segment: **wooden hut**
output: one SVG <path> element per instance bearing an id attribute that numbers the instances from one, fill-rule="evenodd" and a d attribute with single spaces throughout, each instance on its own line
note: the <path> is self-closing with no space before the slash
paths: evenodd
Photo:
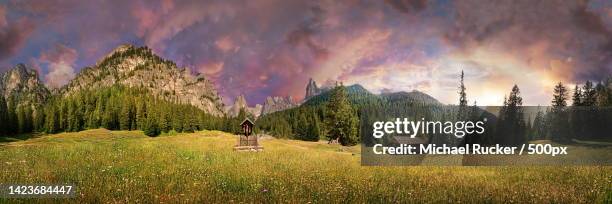
<path id="1" fill-rule="evenodd" d="M 259 151 L 263 150 L 263 146 L 261 146 L 258 142 L 258 138 L 256 135 L 252 135 L 254 124 L 250 119 L 246 118 L 243 122 L 240 123 L 241 128 L 243 132 L 243 135 L 239 135 L 238 142 L 234 148 L 235 151 Z"/>

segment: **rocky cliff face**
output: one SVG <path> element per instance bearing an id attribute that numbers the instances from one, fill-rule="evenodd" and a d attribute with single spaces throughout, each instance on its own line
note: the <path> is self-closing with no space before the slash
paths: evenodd
<path id="1" fill-rule="evenodd" d="M 310 78 L 308 83 L 306 87 L 306 93 L 304 98 L 303 101 L 306 101 L 311 98 L 315 96 L 319 95 L 324 92 L 331 90 L 331 87 L 327 86 L 318 86 L 316 82 L 311 78 Z"/>
<path id="2" fill-rule="evenodd" d="M 251 113 L 253 113 L 253 114 L 256 118 L 260 116 L 262 112 L 263 106 L 260 104 L 256 104 L 255 107 L 253 107 L 249 108 Z"/>
<path id="3" fill-rule="evenodd" d="M 234 117 L 238 115 L 241 109 L 243 109 L 248 110 L 248 106 L 245 98 L 244 95 L 239 95 L 235 100 L 233 105 L 228 107 L 227 111 L 226 111 L 228 115 Z"/>
<path id="4" fill-rule="evenodd" d="M 261 115 L 263 115 L 295 107 L 297 105 L 293 100 L 292 96 L 286 97 L 281 97 L 275 96 L 277 97 L 267 97 L 262 108 Z"/>
<path id="5" fill-rule="evenodd" d="M 49 91 L 40 80 L 36 70 L 26 68 L 24 64 L 18 64 L 18 65 L 4 73 L 0 74 L 0 95 L 4 96 L 8 100 L 12 97 L 18 105 L 32 105 L 34 109 L 36 105 L 43 104 L 50 95 Z"/>
<path id="6" fill-rule="evenodd" d="M 321 93 L 322 91 L 317 85 L 315 81 L 311 78 L 310 78 L 308 83 L 306 87 L 306 93 L 304 99 L 304 101 L 308 100 L 308 99 Z"/>
<path id="7" fill-rule="evenodd" d="M 148 47 L 135 47 L 131 45 L 122 45 L 102 59 L 94 66 L 85 68 L 70 82 L 59 90 L 59 94 L 69 95 L 83 89 L 86 89 L 111 86 L 115 84 L 121 84 L 130 87 L 142 87 L 150 90 L 153 94 L 170 101 L 191 104 L 211 114 L 219 116 L 224 115 L 223 105 L 221 98 L 211 82 L 199 74 L 193 75 L 187 70 L 183 68 L 178 68 L 174 62 L 164 59 L 154 54 Z"/>
<path id="8" fill-rule="evenodd" d="M 262 107 L 259 103 L 254 107 L 249 107 L 244 96 L 245 95 L 239 95 L 235 100 L 233 105 L 228 107 L 226 112 L 228 116 L 235 117 L 239 115 L 241 109 L 244 109 L 251 114 L 256 117 L 260 115 Z"/>

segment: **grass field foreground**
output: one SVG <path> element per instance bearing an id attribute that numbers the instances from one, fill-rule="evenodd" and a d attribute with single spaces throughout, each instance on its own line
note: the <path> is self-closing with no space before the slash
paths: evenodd
<path id="1" fill-rule="evenodd" d="M 366 202 L 370 203 L 411 201 L 416 202 L 492 202 L 515 203 L 535 202 L 572 203 L 603 203 L 612 201 L 612 168 L 608 167 L 377 167 L 361 167 L 360 162 L 359 147 L 344 147 L 323 143 L 273 139 L 261 140 L 265 150 L 261 152 L 233 152 L 232 147 L 236 142 L 235 136 L 223 132 L 207 131 L 150 138 L 137 131 L 112 131 L 98 129 L 80 132 L 49 135 L 23 141 L 0 143 L 0 183 L 74 183 L 77 187 L 78 197 L 67 199 L 47 199 L 43 201 L 80 203 L 165 202 L 265 202 L 276 201 L 294 203 L 321 202 L 343 203 L 350 202 Z M 0 198 L 0 202 L 17 201 Z"/>

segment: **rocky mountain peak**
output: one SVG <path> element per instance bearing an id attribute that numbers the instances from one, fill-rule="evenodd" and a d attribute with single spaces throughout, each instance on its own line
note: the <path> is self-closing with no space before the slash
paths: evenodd
<path id="1" fill-rule="evenodd" d="M 260 114 L 262 109 L 262 105 L 258 104 L 257 103 L 255 107 L 249 107 L 244 95 L 240 95 L 236 97 L 236 98 L 233 105 L 227 108 L 227 114 L 230 116 L 235 117 L 239 115 L 241 109 L 245 110 L 257 118 Z"/>
<path id="2" fill-rule="evenodd" d="M 263 115 L 291 108 L 292 108 L 298 105 L 294 102 L 292 97 L 291 96 L 285 97 L 276 96 L 272 97 L 270 96 L 268 97 L 267 97 L 262 108 L 261 116 L 262 115 Z"/>
<path id="3" fill-rule="evenodd" d="M 180 68 L 173 62 L 160 57 L 147 47 L 137 47 L 130 45 L 121 45 L 115 49 L 105 57 L 98 61 L 95 66 L 83 69 L 74 79 L 65 86 L 61 88 L 60 93 L 64 95 L 69 95 L 83 89 L 87 89 L 113 86 L 111 85 L 119 84 L 130 87 L 141 87 L 150 90 L 153 94 L 170 101 L 189 104 L 193 105 L 211 114 L 219 116 L 224 114 L 224 106 L 218 93 L 213 84 L 202 75 L 193 75 L 184 68 Z"/>
<path id="4" fill-rule="evenodd" d="M 17 64 L 15 67 L 1 74 L 0 75 L 0 94 L 6 98 L 12 97 L 21 104 L 39 104 L 44 102 L 49 97 L 50 93 L 39 78 L 38 72 L 36 70 L 27 68 L 24 64 Z"/>
<path id="5" fill-rule="evenodd" d="M 320 90 L 316 83 L 312 78 L 310 78 L 308 83 L 306 87 L 306 93 L 304 99 L 305 101 L 313 96 L 317 95 L 321 93 L 321 88 Z"/>

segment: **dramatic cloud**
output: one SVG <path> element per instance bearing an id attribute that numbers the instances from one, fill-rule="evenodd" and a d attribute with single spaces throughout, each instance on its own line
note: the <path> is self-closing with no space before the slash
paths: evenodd
<path id="1" fill-rule="evenodd" d="M 51 50 L 42 54 L 39 60 L 44 63 L 48 63 L 48 73 L 45 77 L 45 82 L 46 80 L 48 86 L 54 88 L 58 88 L 68 83 L 75 75 L 74 64 L 78 56 L 76 50 L 62 45 L 58 44 Z"/>
<path id="2" fill-rule="evenodd" d="M 549 104 L 552 87 L 558 80 L 570 84 L 591 80 L 599 80 L 612 73 L 612 3 L 604 0 L 584 1 L 551 0 L 547 1 L 490 1 L 470 0 L 448 1 L 417 0 L 351 1 L 318 0 L 314 1 L 259 0 L 255 1 L 188 0 L 134 1 L 113 0 L 90 2 L 74 0 L 49 1 L 37 0 L 11 0 L 0 4 L 0 64 L 5 65 L 28 62 L 41 70 L 48 84 L 58 86 L 64 83 L 83 67 L 91 65 L 118 45 L 126 43 L 151 47 L 156 53 L 196 72 L 202 73 L 214 82 L 228 104 L 238 95 L 244 94 L 250 104 L 261 103 L 270 95 L 292 96 L 297 99 L 303 98 L 306 81 L 311 77 L 321 84 L 342 81 L 346 84 L 359 83 L 373 92 L 422 90 L 447 103 L 456 103 L 457 78 L 461 70 L 465 70 L 470 102 L 476 101 L 482 105 L 498 105 L 515 83 L 521 88 L 526 104 Z"/>
<path id="3" fill-rule="evenodd" d="M 23 45 L 28 36 L 31 34 L 33 24 L 26 18 L 21 18 L 12 22 L 7 22 L 6 15 L 6 8 L 1 6 L 0 7 L 0 60 L 2 60 L 13 56 Z"/>

